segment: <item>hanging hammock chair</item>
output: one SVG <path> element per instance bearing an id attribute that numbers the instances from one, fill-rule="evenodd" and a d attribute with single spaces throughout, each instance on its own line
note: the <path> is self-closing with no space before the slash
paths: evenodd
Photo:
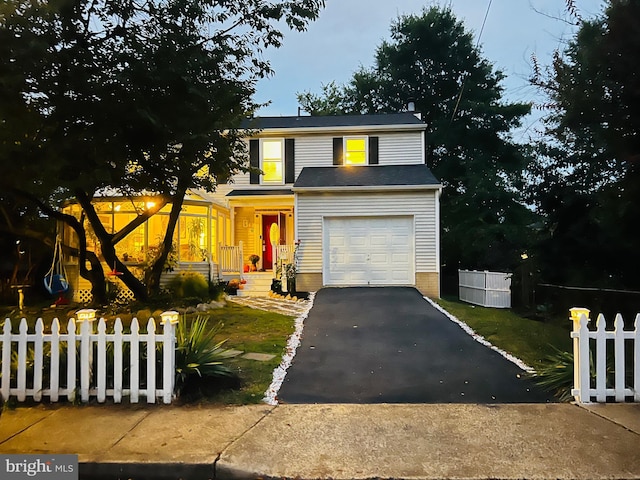
<path id="1" fill-rule="evenodd" d="M 44 278 L 44 285 L 47 291 L 51 294 L 61 295 L 69 290 L 69 285 L 66 279 L 66 272 L 62 260 L 62 247 L 59 235 L 56 239 L 51 267 Z"/>

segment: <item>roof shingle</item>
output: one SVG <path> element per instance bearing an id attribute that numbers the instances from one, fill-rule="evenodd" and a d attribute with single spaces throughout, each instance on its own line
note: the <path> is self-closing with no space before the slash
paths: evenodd
<path id="1" fill-rule="evenodd" d="M 313 167 L 304 167 L 293 186 L 294 190 L 340 187 L 439 187 L 440 183 L 425 164 L 421 164 L 415 165 L 357 166 Z"/>

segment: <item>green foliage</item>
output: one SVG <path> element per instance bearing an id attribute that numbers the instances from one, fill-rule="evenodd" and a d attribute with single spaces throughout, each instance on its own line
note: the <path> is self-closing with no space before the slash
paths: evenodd
<path id="1" fill-rule="evenodd" d="M 209 285 L 205 277 L 201 274 L 197 272 L 185 271 L 186 272 L 181 272 L 171 279 L 169 284 L 169 288 L 177 298 L 182 298 L 194 297 L 202 299 L 207 298 L 209 293 Z"/>
<path id="2" fill-rule="evenodd" d="M 545 241 L 539 245 L 537 254 L 545 279 L 550 282 L 574 285 L 613 288 L 638 289 L 640 285 L 635 266 L 640 264 L 640 253 L 634 243 L 634 227 L 640 214 L 640 139 L 637 133 L 640 128 L 640 79 L 637 74 L 637 59 L 640 55 L 640 2 L 625 0 L 610 0 L 602 13 L 593 19 L 581 21 L 579 29 L 563 51 L 555 52 L 553 64 L 545 70 L 536 65 L 531 80 L 548 98 L 548 114 L 545 119 L 545 136 L 539 145 L 540 159 L 531 172 L 530 201 L 545 218 L 544 229 Z"/>
<path id="3" fill-rule="evenodd" d="M 304 30 L 324 6 L 324 0 L 291 1 L 235 0 L 222 2 L 179 0 L 154 0 L 146 2 L 120 2 L 81 0 L 74 2 L 34 2 L 30 0 L 17 0 L 1 4 L 0 18 L 0 192 L 28 198 L 50 217 L 57 214 L 50 199 L 77 200 L 98 240 L 106 263 L 122 272 L 121 279 L 141 300 L 159 287 L 159 279 L 169 253 L 180 208 L 187 190 L 197 188 L 211 191 L 235 173 L 248 170 L 246 144 L 238 125 L 259 106 L 252 99 L 257 81 L 272 72 L 262 53 L 268 47 L 280 47 L 284 29 Z M 107 189 L 127 197 L 151 191 L 173 206 L 162 242 L 163 246 L 146 286 L 117 259 L 115 244 L 158 211 L 147 209 L 115 233 L 103 222 L 90 201 L 97 191 Z M 81 224 L 76 230 L 79 240 L 80 269 L 86 266 L 86 232 Z M 92 284 L 97 291 L 104 279 L 99 265 L 92 265 Z M 76 224 L 78 219 L 57 215 L 60 220 Z"/>
<path id="4" fill-rule="evenodd" d="M 453 300 L 442 299 L 437 302 L 450 313 L 467 324 L 476 332 L 493 344 L 516 357 L 537 370 L 545 365 L 547 357 L 559 350 L 571 349 L 570 331 L 568 323 L 563 327 L 519 316 L 510 310 L 480 307 Z"/>
<path id="5" fill-rule="evenodd" d="M 176 388 L 179 393 L 184 388 L 191 377 L 226 377 L 233 376 L 233 372 L 223 364 L 224 356 L 224 350 L 222 346 L 226 341 L 216 341 L 216 336 L 222 325 L 212 328 L 208 326 L 209 317 L 199 316 L 190 322 L 184 314 L 177 325 L 176 332 Z"/>
<path id="6" fill-rule="evenodd" d="M 523 171 L 530 157 L 529 150 L 512 142 L 509 133 L 531 109 L 529 105 L 505 102 L 503 98 L 502 73 L 494 70 L 474 44 L 473 37 L 455 17 L 449 7 L 433 6 L 416 15 L 401 16 L 391 25 L 391 37 L 377 48 L 373 67 L 360 67 L 346 86 L 337 89 L 334 83 L 324 86 L 321 97 L 306 93 L 297 95 L 304 109 L 314 114 L 385 113 L 404 111 L 409 100 L 413 100 L 427 126 L 427 164 L 445 187 L 441 198 L 442 262 L 451 268 L 506 269 L 513 267 L 530 243 L 532 236 L 529 226 L 535 222 L 535 216 L 525 206 L 520 195 L 523 179 Z"/>
<path id="7" fill-rule="evenodd" d="M 560 401 L 567 402 L 572 400 L 571 390 L 574 382 L 574 358 L 573 353 L 555 349 L 555 352 L 547 357 L 544 365 L 536 371 L 535 375 L 531 376 L 534 381 L 546 390 L 553 393 Z"/>
<path id="8" fill-rule="evenodd" d="M 226 285 L 226 283 L 221 281 L 209 281 L 209 297 L 213 300 L 219 301 L 220 299 L 224 297 Z"/>

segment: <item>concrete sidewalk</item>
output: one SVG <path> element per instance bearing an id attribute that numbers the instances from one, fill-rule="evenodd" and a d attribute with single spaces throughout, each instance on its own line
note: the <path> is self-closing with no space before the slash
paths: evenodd
<path id="1" fill-rule="evenodd" d="M 0 453 L 76 453 L 81 463 L 80 478 L 105 479 L 245 479 L 268 478 L 325 479 L 365 479 L 382 478 L 405 479 L 514 479 L 519 478 L 552 479 L 640 479 L 640 404 L 616 404 L 581 406 L 566 404 L 504 404 L 500 405 L 390 404 L 368 405 L 318 404 L 298 405 L 224 407 L 214 406 L 41 406 L 4 411 L 0 419 Z"/>

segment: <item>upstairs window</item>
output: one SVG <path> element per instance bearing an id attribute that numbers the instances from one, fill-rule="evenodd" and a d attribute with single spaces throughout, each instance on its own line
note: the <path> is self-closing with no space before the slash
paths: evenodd
<path id="1" fill-rule="evenodd" d="M 281 139 L 251 139 L 249 142 L 249 153 L 251 170 L 250 175 L 250 184 L 257 185 L 261 184 L 274 185 L 276 184 L 295 183 L 295 140 L 292 138 Z"/>
<path id="2" fill-rule="evenodd" d="M 378 156 L 378 136 L 346 136 L 344 137 L 337 137 L 333 138 L 333 165 L 376 165 L 379 163 Z"/>
<path id="3" fill-rule="evenodd" d="M 344 165 L 366 165 L 368 156 L 367 153 L 367 137 L 344 137 Z"/>
<path id="4" fill-rule="evenodd" d="M 262 159 L 261 170 L 263 171 L 263 175 L 262 179 L 263 183 L 272 183 L 283 184 L 283 170 L 284 150 L 283 139 L 269 140 L 262 140 Z"/>

